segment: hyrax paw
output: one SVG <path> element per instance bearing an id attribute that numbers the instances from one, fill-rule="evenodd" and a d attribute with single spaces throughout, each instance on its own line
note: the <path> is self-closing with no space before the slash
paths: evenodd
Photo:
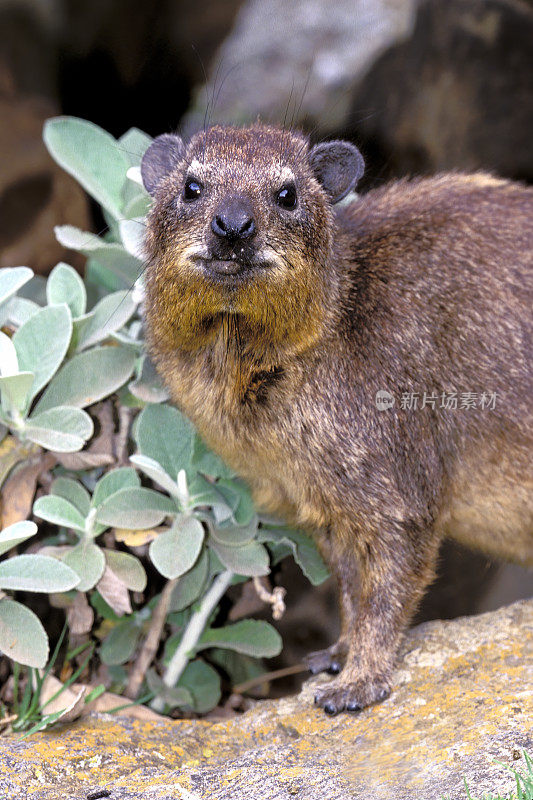
<path id="1" fill-rule="evenodd" d="M 315 704 L 321 707 L 328 715 L 334 715 L 343 711 L 356 712 L 373 703 L 383 701 L 390 693 L 390 686 L 387 681 L 375 679 L 370 679 L 351 682 L 344 682 L 337 680 L 331 682 L 318 689 L 315 695 Z"/>
<path id="2" fill-rule="evenodd" d="M 331 648 L 313 652 L 309 654 L 304 658 L 304 662 L 310 672 L 314 675 L 324 671 L 333 674 L 338 674 L 342 669 L 344 664 L 345 656 L 340 647 L 334 644 Z"/>

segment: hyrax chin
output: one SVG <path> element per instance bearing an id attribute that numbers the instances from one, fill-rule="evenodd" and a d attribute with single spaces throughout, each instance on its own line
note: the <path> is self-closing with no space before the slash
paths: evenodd
<path id="1" fill-rule="evenodd" d="M 313 146 L 300 134 L 258 124 L 244 129 L 215 127 L 195 135 L 187 145 L 175 135 L 159 136 L 141 162 L 144 184 L 154 199 L 145 242 L 148 256 L 146 316 L 150 351 L 174 400 L 191 419 L 207 442 L 249 482 L 260 505 L 311 531 L 339 584 L 343 631 L 333 648 L 309 656 L 310 670 L 341 673 L 317 692 L 316 701 L 328 713 L 356 710 L 387 696 L 399 641 L 434 572 L 440 540 L 446 535 L 523 564 L 533 564 L 531 328 L 532 190 L 485 174 L 445 174 L 434 178 L 395 182 L 336 208 L 335 204 L 355 187 L 364 167 L 362 157 L 352 144 L 336 141 Z"/>

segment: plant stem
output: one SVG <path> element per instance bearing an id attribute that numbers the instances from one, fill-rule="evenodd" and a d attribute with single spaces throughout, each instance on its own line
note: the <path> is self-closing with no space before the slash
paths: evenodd
<path id="1" fill-rule="evenodd" d="M 186 628 L 180 643 L 167 668 L 163 677 L 163 683 L 170 688 L 175 686 L 188 663 L 190 656 L 190 652 L 194 649 L 200 638 L 211 614 L 229 586 L 235 574 L 231 571 L 227 570 L 217 576 L 217 577 L 204 597 L 198 610 L 194 612 Z M 166 703 L 160 698 L 155 698 L 151 705 L 155 711 L 162 712 Z"/>

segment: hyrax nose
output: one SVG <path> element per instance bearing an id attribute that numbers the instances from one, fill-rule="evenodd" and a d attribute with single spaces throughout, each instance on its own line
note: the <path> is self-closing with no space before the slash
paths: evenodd
<path id="1" fill-rule="evenodd" d="M 248 238 L 254 234 L 256 229 L 251 207 L 248 201 L 242 198 L 227 198 L 219 207 L 211 223 L 211 229 L 217 236 L 228 241 L 236 241 Z"/>

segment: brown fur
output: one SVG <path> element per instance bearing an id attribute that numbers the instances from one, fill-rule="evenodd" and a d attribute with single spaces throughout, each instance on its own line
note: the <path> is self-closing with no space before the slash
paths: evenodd
<path id="1" fill-rule="evenodd" d="M 432 178 L 398 182 L 369 193 L 344 207 L 332 207 L 309 167 L 307 141 L 300 135 L 260 126 L 245 129 L 215 128 L 193 138 L 181 163 L 161 182 L 149 220 L 146 318 L 151 352 L 174 398 L 212 448 L 249 481 L 258 504 L 311 531 L 339 582 L 343 623 L 339 645 L 309 658 L 313 669 L 326 669 L 339 658 L 346 660 L 342 674 L 319 692 L 316 701 L 331 713 L 364 706 L 388 694 L 395 655 L 402 634 L 433 575 L 440 539 L 450 536 L 523 564 L 533 564 L 533 517 L 531 453 L 531 275 L 533 191 L 489 175 L 446 174 Z M 215 203 L 231 189 L 245 194 L 252 202 L 257 226 L 256 246 L 271 253 L 273 267 L 234 283 L 211 281 L 186 255 L 204 244 Z M 400 409 L 402 392 L 452 392 L 498 393 L 495 409 Z M 282 215 L 270 201 L 285 169 L 293 171 L 301 200 L 296 212 Z M 208 190 L 202 206 L 187 209 L 178 199 L 191 161 Z M 393 410 L 378 411 L 374 395 L 385 388 L 397 399 Z"/>

